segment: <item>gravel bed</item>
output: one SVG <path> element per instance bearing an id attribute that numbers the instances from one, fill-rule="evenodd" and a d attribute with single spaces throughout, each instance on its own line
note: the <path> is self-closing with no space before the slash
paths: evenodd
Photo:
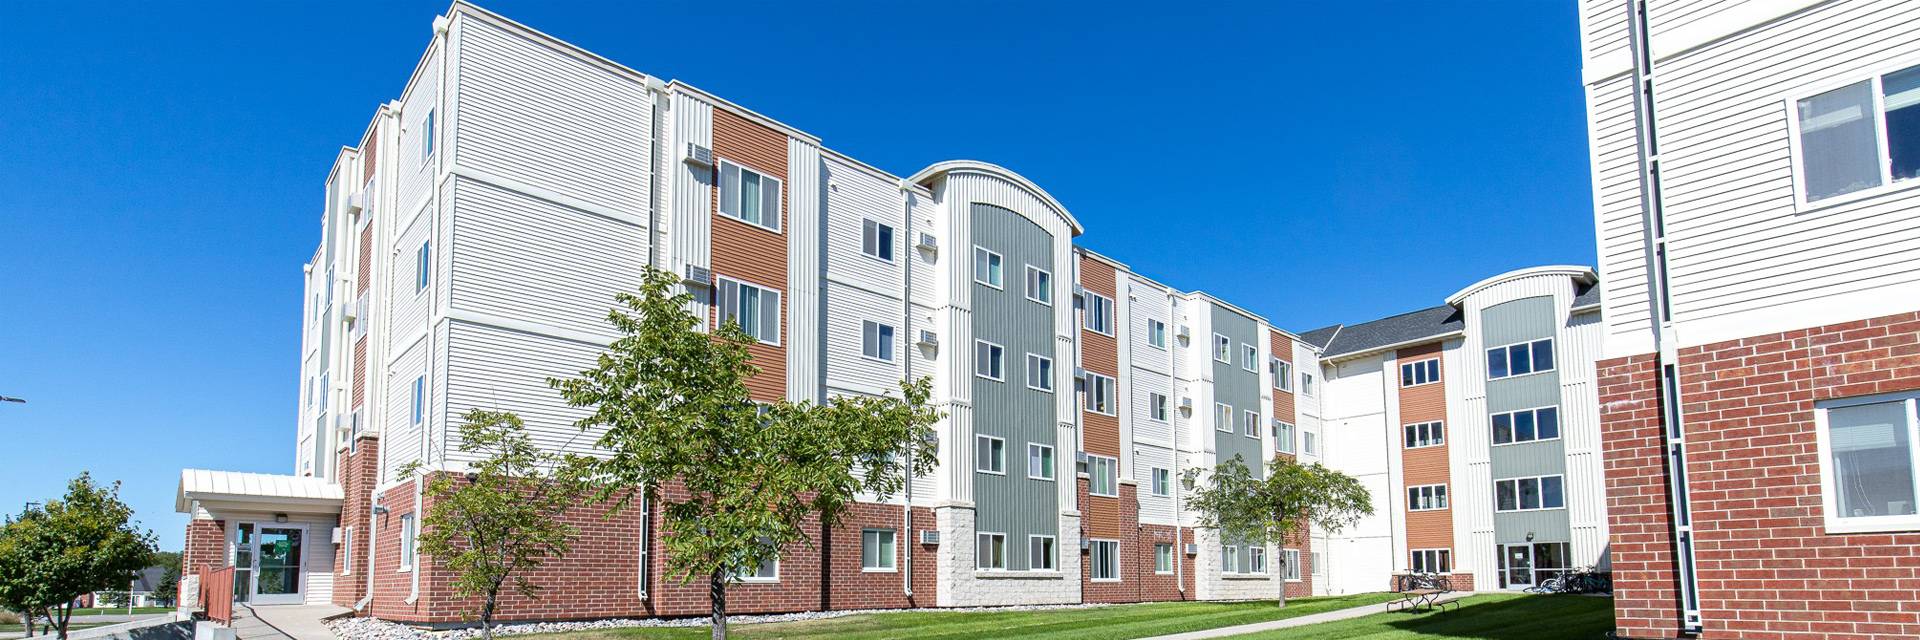
<path id="1" fill-rule="evenodd" d="M 435 631 L 372 618 L 348 617 L 328 623 L 335 636 L 343 640 L 475 640 L 482 635 L 477 627 Z M 497 635 L 513 635 L 627 628 L 666 627 L 705 627 L 709 621 L 705 617 L 683 618 L 609 619 L 586 621 L 519 623 L 498 624 L 493 631 Z M 769 615 L 735 615 L 729 617 L 729 625 L 818 620 L 868 613 L 1027 611 L 1096 608 L 1110 606 L 1106 604 L 1073 604 L 1069 605 L 1030 605 L 995 607 L 898 609 L 853 610 L 806 612 Z"/>

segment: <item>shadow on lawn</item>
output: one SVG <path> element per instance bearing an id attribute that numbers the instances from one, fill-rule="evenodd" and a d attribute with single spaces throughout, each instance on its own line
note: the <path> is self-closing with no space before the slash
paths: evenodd
<path id="1" fill-rule="evenodd" d="M 1490 596 L 1472 596 L 1463 600 L 1457 609 L 1427 613 L 1387 614 L 1406 617 L 1386 623 L 1397 630 L 1445 638 L 1492 640 L 1538 640 L 1542 639 L 1597 640 L 1605 637 L 1613 626 L 1612 599 L 1601 597 L 1566 595 L 1494 595 Z"/>

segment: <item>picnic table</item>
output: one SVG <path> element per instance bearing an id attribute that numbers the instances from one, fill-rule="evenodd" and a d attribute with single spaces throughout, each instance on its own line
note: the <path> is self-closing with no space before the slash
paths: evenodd
<path id="1" fill-rule="evenodd" d="M 1444 598 L 1453 591 L 1449 580 L 1446 576 L 1431 574 L 1405 574 L 1396 576 L 1395 592 L 1401 595 L 1401 600 L 1387 602 L 1387 610 L 1392 611 L 1397 607 L 1403 610 L 1425 610 L 1430 611 L 1450 605 L 1457 609 L 1459 603 Z"/>

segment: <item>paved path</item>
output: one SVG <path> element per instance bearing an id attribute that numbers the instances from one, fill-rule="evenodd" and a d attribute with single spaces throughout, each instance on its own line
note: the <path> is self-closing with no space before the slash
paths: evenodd
<path id="1" fill-rule="evenodd" d="M 1142 640 L 1202 640 L 1249 634 L 1354 618 L 1386 612 L 1388 603 L 1380 603 L 1278 620 L 1153 637 Z M 1449 601 L 1472 594 L 1457 592 L 1439 599 L 1443 601 Z"/>
<path id="2" fill-rule="evenodd" d="M 270 605 L 253 606 L 241 604 L 236 606 L 235 617 L 232 626 L 239 640 L 336 640 L 331 631 L 322 621 L 326 618 L 350 612 L 346 608 L 327 605 Z"/>

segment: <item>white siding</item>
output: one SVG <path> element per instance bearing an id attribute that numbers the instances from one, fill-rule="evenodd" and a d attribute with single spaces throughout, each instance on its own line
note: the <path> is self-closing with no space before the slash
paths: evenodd
<path id="1" fill-rule="evenodd" d="M 1136 460 L 1133 470 L 1137 488 L 1140 522 L 1146 524 L 1175 525 L 1175 504 L 1172 496 L 1155 496 L 1152 492 L 1154 487 L 1152 473 L 1155 468 L 1167 469 L 1171 475 L 1174 469 L 1173 452 L 1169 448 L 1136 441 L 1132 448 Z M 1170 477 L 1170 485 L 1178 482 L 1178 477 Z"/>
<path id="2" fill-rule="evenodd" d="M 826 290 L 828 302 L 825 348 L 828 390 L 871 395 L 888 394 L 899 396 L 897 385 L 904 373 L 903 359 L 911 344 L 902 323 L 903 308 L 900 299 L 838 283 L 829 283 Z M 894 326 L 893 353 L 896 359 L 892 362 L 883 362 L 863 356 L 863 321 L 872 321 Z"/>
<path id="3" fill-rule="evenodd" d="M 643 226 L 574 209 L 468 178 L 456 178 L 451 247 L 451 308 L 609 337 L 615 334 L 605 321 L 607 311 L 616 306 L 615 293 L 634 291 L 645 267 L 647 234 Z"/>
<path id="4" fill-rule="evenodd" d="M 1648 298 L 1638 156 L 1631 76 L 1622 76 L 1587 88 L 1592 169 L 1594 189 L 1595 231 L 1598 244 L 1599 271 L 1606 285 L 1601 292 L 1606 301 L 1606 333 L 1613 342 L 1608 346 L 1611 355 L 1629 355 L 1651 351 L 1651 311 Z"/>
<path id="5" fill-rule="evenodd" d="M 408 91 L 402 99 L 401 130 L 397 152 L 390 155 L 383 150 L 379 162 L 394 162 L 399 186 L 396 204 L 404 216 L 409 216 L 421 206 L 431 192 L 434 170 L 423 155 L 427 132 L 424 125 L 429 112 L 439 114 L 441 56 L 438 48 L 430 51 Z M 436 126 L 444 130 L 444 114 L 435 116 Z"/>
<path id="6" fill-rule="evenodd" d="M 565 453 L 589 453 L 600 432 L 584 432 L 573 423 L 590 412 L 566 405 L 559 392 L 548 387 L 548 377 L 571 378 L 593 365 L 602 346 L 456 320 L 451 322 L 446 344 L 448 380 L 444 397 L 450 430 L 454 435 L 463 415 L 473 408 L 510 411 L 522 417 L 528 434 L 543 450 Z M 446 459 L 450 461 L 470 461 L 480 456 L 457 452 L 458 443 L 450 438 Z"/>
<path id="7" fill-rule="evenodd" d="M 381 473 L 382 482 L 394 479 L 396 470 L 420 458 L 421 429 L 411 423 L 411 403 L 414 380 L 425 371 L 427 359 L 427 343 L 424 338 L 409 345 L 403 345 L 393 351 L 397 355 L 390 371 L 385 401 L 388 407 L 381 445 L 382 468 Z"/>

